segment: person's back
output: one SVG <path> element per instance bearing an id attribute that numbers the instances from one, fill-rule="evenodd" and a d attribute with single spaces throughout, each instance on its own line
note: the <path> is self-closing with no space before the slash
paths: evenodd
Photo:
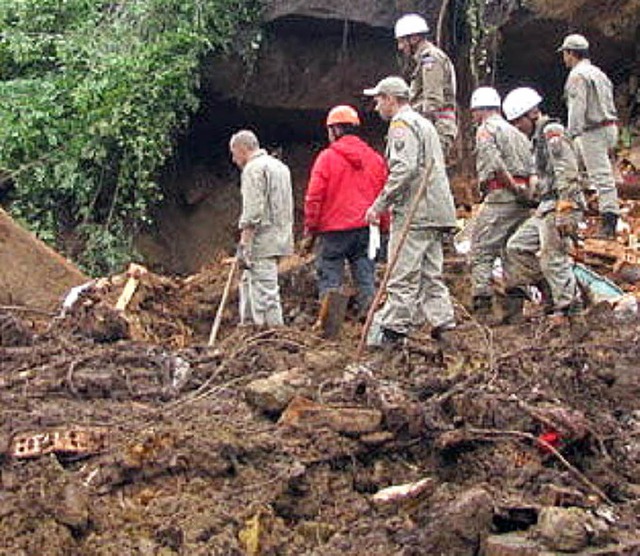
<path id="1" fill-rule="evenodd" d="M 334 141 L 318 155 L 312 169 L 309 184 L 305 198 L 305 228 L 308 233 L 316 233 L 367 227 L 364 217 L 366 211 L 376 198 L 386 179 L 386 164 L 382 156 L 357 135 L 347 134 Z"/>
<path id="2" fill-rule="evenodd" d="M 616 122 L 618 117 L 613 97 L 613 86 L 608 76 L 588 59 L 584 59 L 577 63 L 570 72 L 565 87 L 565 93 L 567 98 L 569 115 L 569 133 L 576 136 L 585 131 L 601 125 L 605 122 Z"/>
<path id="3" fill-rule="evenodd" d="M 253 258 L 291 255 L 293 251 L 293 202 L 290 170 L 287 165 L 261 149 L 249 160 L 242 172 L 243 214 L 241 218 L 241 223 L 257 217 L 249 215 L 259 215 L 258 220 L 254 220 L 256 227 L 253 242 L 252 254 Z"/>
<path id="4" fill-rule="evenodd" d="M 323 297 L 331 290 L 342 286 L 345 261 L 349 263 L 352 276 L 358 287 L 357 302 L 359 316 L 364 317 L 374 296 L 374 262 L 369 256 L 369 227 L 364 217 L 367 210 L 383 187 L 387 174 L 386 164 L 382 156 L 357 135 L 360 124 L 359 114 L 352 106 L 340 105 L 330 109 L 325 124 L 330 145 L 320 153 L 314 162 L 305 198 L 305 243 L 310 246 L 319 237 L 316 262 L 319 296 Z"/>
<path id="5" fill-rule="evenodd" d="M 531 152 L 531 145 L 527 137 L 497 113 L 488 117 L 478 128 L 476 136 L 476 147 L 477 151 L 476 168 L 479 182 L 486 191 L 485 203 L 499 203 L 516 202 L 516 194 L 498 179 L 497 174 L 504 170 L 510 173 L 513 177 L 527 179 L 533 172 L 533 166 Z"/>
<path id="6" fill-rule="evenodd" d="M 404 106 L 392 119 L 390 127 L 390 135 L 401 132 L 407 133 L 406 147 L 400 151 L 388 152 L 390 172 L 394 172 L 394 166 L 398 166 L 404 174 L 399 173 L 398 179 L 404 178 L 410 181 L 410 186 L 404 196 L 396 202 L 393 210 L 396 218 L 402 219 L 409 205 L 424 179 L 429 181 L 425 196 L 419 201 L 412 223 L 413 228 L 426 227 L 448 229 L 455 229 L 455 207 L 446 173 L 443 153 L 435 127 L 431 122 L 409 106 Z M 429 172 L 428 176 L 423 175 L 426 168 Z"/>

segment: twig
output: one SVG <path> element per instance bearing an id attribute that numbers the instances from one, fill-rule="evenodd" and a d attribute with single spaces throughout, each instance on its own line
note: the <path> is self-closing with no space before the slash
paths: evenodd
<path id="1" fill-rule="evenodd" d="M 8 311 L 21 312 L 41 314 L 42 315 L 52 317 L 57 314 L 54 312 L 48 311 L 36 308 L 28 307 L 24 306 L 8 305 L 0 305 L 0 310 Z"/>
<path id="2" fill-rule="evenodd" d="M 568 461 L 562 455 L 556 448 L 544 440 L 526 432 L 511 430 L 499 430 L 468 428 L 466 432 L 481 436 L 506 436 L 528 440 L 534 444 L 540 445 L 554 455 L 571 474 L 601 498 L 601 499 L 609 504 L 614 505 L 613 501 L 598 487 Z"/>

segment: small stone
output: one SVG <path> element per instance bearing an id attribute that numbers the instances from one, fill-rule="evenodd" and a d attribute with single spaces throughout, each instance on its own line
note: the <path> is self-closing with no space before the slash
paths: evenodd
<path id="1" fill-rule="evenodd" d="M 352 434 L 361 434 L 374 432 L 379 429 L 382 421 L 382 412 L 372 409 L 341 407 L 335 407 L 319 404 L 303 397 L 296 397 L 291 402 L 277 424 L 296 427 L 328 428 L 337 432 Z"/>
<path id="2" fill-rule="evenodd" d="M 484 556 L 540 556 L 540 547 L 533 541 L 524 537 L 522 534 L 514 533 L 498 535 L 492 535 L 487 538 L 485 543 Z"/>

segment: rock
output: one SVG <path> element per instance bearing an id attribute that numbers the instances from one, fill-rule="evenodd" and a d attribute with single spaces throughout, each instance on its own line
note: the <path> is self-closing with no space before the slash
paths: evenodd
<path id="1" fill-rule="evenodd" d="M 429 524 L 420 532 L 420 554 L 443 554 L 468 555 L 477 554 L 485 539 L 491 530 L 493 517 L 493 501 L 491 496 L 483 487 L 474 487 L 464 492 L 452 501 L 441 506 L 432 508 L 430 512 L 431 518 Z M 437 492 L 432 496 L 437 498 Z"/>
<path id="2" fill-rule="evenodd" d="M 560 507 L 575 506 L 584 507 L 588 505 L 587 499 L 583 493 L 576 489 L 568 487 L 562 487 L 550 483 L 542 486 L 540 493 L 541 503 L 548 506 L 562 506 Z"/>
<path id="3" fill-rule="evenodd" d="M 569 508 L 545 507 L 540 511 L 537 531 L 547 547 L 553 550 L 568 552 L 577 552 L 585 548 L 588 544 L 588 536 L 586 524 L 589 518 L 584 511 L 576 507 Z"/>
<path id="4" fill-rule="evenodd" d="M 540 556 L 540 548 L 538 544 L 531 540 L 526 538 L 520 533 L 508 533 L 510 534 L 492 535 L 486 539 L 483 556 Z"/>
<path id="5" fill-rule="evenodd" d="M 629 540 L 621 543 L 608 545 L 606 546 L 588 551 L 590 556 L 637 556 L 640 552 L 640 540 Z"/>
<path id="6" fill-rule="evenodd" d="M 304 395 L 308 389 L 308 381 L 304 374 L 298 369 L 292 369 L 273 374 L 267 378 L 253 381 L 246 386 L 245 391 L 245 398 L 249 403 L 262 411 L 267 412 L 274 413 L 282 411 L 296 395 Z"/>
<path id="7" fill-rule="evenodd" d="M 61 494 L 61 500 L 54 510 L 54 517 L 58 522 L 77 530 L 84 530 L 88 524 L 89 518 L 89 498 L 85 489 L 80 486 L 73 483 L 67 483 L 63 488 Z"/>
<path id="8" fill-rule="evenodd" d="M 372 409 L 341 407 L 332 407 L 317 403 L 302 397 L 296 397 L 291 402 L 277 423 L 286 426 L 319 428 L 326 427 L 338 432 L 350 434 L 357 434 L 370 433 L 379 429 L 382 421 L 382 412 Z"/>
<path id="9" fill-rule="evenodd" d="M 265 6 L 264 19 L 268 21 L 295 16 L 322 19 L 359 21 L 374 26 L 383 26 L 391 28 L 397 15 L 394 3 L 383 0 L 367 0 L 354 3 L 347 3 L 337 0 L 269 0 Z"/>
<path id="10" fill-rule="evenodd" d="M 346 360 L 346 356 L 337 350 L 325 349 L 320 350 L 314 350 L 306 352 L 304 358 L 305 366 L 312 371 L 322 374 L 326 374 L 342 368 Z"/>
<path id="11" fill-rule="evenodd" d="M 396 504 L 425 495 L 427 493 L 432 493 L 437 483 L 433 478 L 425 478 L 416 482 L 400 485 L 396 485 L 382 489 L 372 496 L 373 503 L 377 505 Z"/>

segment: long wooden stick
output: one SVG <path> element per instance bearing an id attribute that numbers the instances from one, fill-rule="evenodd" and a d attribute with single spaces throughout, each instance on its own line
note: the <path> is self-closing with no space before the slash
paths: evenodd
<path id="1" fill-rule="evenodd" d="M 235 257 L 230 270 L 220 302 L 210 333 L 208 342 L 208 346 L 211 347 L 215 344 L 222 318 L 223 313 L 229 294 L 234 277 L 239 265 L 238 257 Z"/>
<path id="2" fill-rule="evenodd" d="M 385 292 L 388 281 L 396 265 L 405 242 L 418 205 L 426 191 L 429 177 L 433 168 L 433 162 L 425 169 L 424 177 L 421 184 L 412 201 L 396 247 L 388 264 L 375 296 L 370 306 L 357 349 L 356 356 L 359 359 L 366 344 L 366 339 L 373 320 L 374 315 L 382 297 Z"/>

